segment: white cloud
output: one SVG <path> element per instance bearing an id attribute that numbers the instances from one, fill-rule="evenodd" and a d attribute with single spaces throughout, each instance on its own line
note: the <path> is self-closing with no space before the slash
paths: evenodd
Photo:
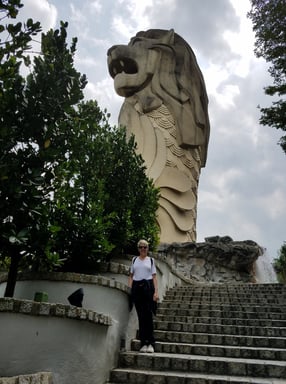
<path id="1" fill-rule="evenodd" d="M 269 218 L 270 219 L 275 220 L 279 218 L 282 218 L 286 216 L 286 208 L 285 191 L 284 191 L 280 189 L 274 189 L 270 194 L 262 196 L 263 197 L 258 198 L 257 203 L 257 204 L 260 208 L 266 212 L 266 214 Z"/>
<path id="2" fill-rule="evenodd" d="M 139 30 L 148 28 L 151 23 L 150 16 L 148 9 L 152 9 L 154 5 L 154 0 L 147 0 L 143 2 L 135 0 L 119 0 L 119 4 L 122 8 L 124 5 L 124 14 L 117 14 L 113 16 L 112 23 L 112 28 L 114 32 L 120 37 L 121 35 L 124 40 L 129 41 L 131 37 L 135 35 Z M 128 22 L 125 21 L 128 20 Z"/>
<path id="3" fill-rule="evenodd" d="M 122 98 L 115 93 L 113 85 L 113 80 L 110 78 L 106 78 L 96 83 L 89 82 L 84 91 L 86 99 L 96 99 L 101 109 L 107 109 L 107 111 L 111 116 L 109 121 L 112 126 L 117 125 L 119 112 L 122 102 Z"/>
<path id="4" fill-rule="evenodd" d="M 100 15 L 102 10 L 102 3 L 100 1 L 96 0 L 92 1 L 91 1 L 90 5 L 90 9 L 92 13 L 95 13 Z"/>
<path id="5" fill-rule="evenodd" d="M 75 58 L 75 64 L 77 67 L 88 68 L 92 68 L 94 71 L 98 65 L 98 63 L 93 56 L 86 56 L 82 57 L 78 55 L 76 55 Z"/>
<path id="6" fill-rule="evenodd" d="M 112 28 L 115 34 L 118 34 L 119 38 L 121 36 L 125 39 L 130 40 L 128 39 L 134 35 L 134 28 L 132 25 L 126 24 L 125 19 L 120 16 L 115 16 L 112 21 Z"/>
<path id="7" fill-rule="evenodd" d="M 71 21 L 74 23 L 78 24 L 78 28 L 79 28 L 86 23 L 88 15 L 83 12 L 83 8 L 78 6 L 79 7 L 75 7 L 74 3 L 70 4 L 71 14 Z"/>
<path id="8" fill-rule="evenodd" d="M 240 91 L 238 86 L 233 84 L 229 84 L 225 85 L 222 85 L 224 86 L 218 88 L 218 91 L 215 96 L 216 97 L 218 102 L 223 109 L 227 109 L 230 107 L 234 106 L 234 100 L 235 96 L 239 95 Z"/>
<path id="9" fill-rule="evenodd" d="M 57 19 L 57 11 L 56 7 L 47 0 L 25 0 L 24 5 L 20 12 L 21 18 L 25 20 L 29 18 L 33 18 L 34 22 L 41 21 L 43 32 L 45 32 L 50 29 L 55 27 Z"/>
<path id="10" fill-rule="evenodd" d="M 217 88 L 221 82 L 226 80 L 227 79 L 229 75 L 227 70 L 221 66 L 216 64 L 211 63 L 204 71 L 203 73 L 207 89 L 207 91 L 209 95 L 211 94 L 216 95 L 217 91 Z"/>

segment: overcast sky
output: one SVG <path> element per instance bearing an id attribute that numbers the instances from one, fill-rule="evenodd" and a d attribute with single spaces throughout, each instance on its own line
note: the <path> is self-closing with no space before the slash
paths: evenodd
<path id="1" fill-rule="evenodd" d="M 106 50 L 114 44 L 126 44 L 138 31 L 152 28 L 173 29 L 187 41 L 194 51 L 205 79 L 209 100 L 209 111 L 211 130 L 207 164 L 201 173 L 198 202 L 197 241 L 204 241 L 205 237 L 216 235 L 227 235 L 238 241 L 250 239 L 255 241 L 266 248 L 271 258 L 277 257 L 277 253 L 286 238 L 286 157 L 281 148 L 277 143 L 283 132 L 273 128 L 260 126 L 258 105 L 271 106 L 272 98 L 264 95 L 263 88 L 272 83 L 264 60 L 255 58 L 253 52 L 254 38 L 251 21 L 245 16 L 250 6 L 249 0 L 68 0 L 23 0 L 24 7 L 20 14 L 24 18 L 32 17 L 36 21 L 41 21 L 44 31 L 50 28 L 58 28 L 60 20 L 69 22 L 68 37 L 78 37 L 77 52 L 75 66 L 77 70 L 87 75 L 88 83 L 85 93 L 87 99 L 96 99 L 102 109 L 106 108 L 111 115 L 110 124 L 116 126 L 120 106 L 124 100 L 115 93 L 112 80 L 108 73 L 106 59 Z"/>

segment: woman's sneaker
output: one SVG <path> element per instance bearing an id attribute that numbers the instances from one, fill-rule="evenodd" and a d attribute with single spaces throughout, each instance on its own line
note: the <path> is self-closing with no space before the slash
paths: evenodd
<path id="1" fill-rule="evenodd" d="M 147 345 L 143 345 L 140 349 L 139 351 L 143 353 L 146 353 L 148 348 Z"/>
<path id="2" fill-rule="evenodd" d="M 149 353 L 154 353 L 154 349 L 152 345 L 150 345 L 152 344 L 148 345 L 146 352 Z"/>

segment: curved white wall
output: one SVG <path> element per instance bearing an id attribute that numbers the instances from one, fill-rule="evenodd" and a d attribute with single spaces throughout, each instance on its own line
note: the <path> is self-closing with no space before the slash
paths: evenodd
<path id="1" fill-rule="evenodd" d="M 36 291 L 48 292 L 48 302 L 69 305 L 67 298 L 70 294 L 79 288 L 83 288 L 84 292 L 83 307 L 111 317 L 113 322 L 110 326 L 91 323 L 87 320 L 76 320 L 69 318 L 60 318 L 52 316 L 35 316 L 14 312 L 0 312 L 0 376 L 16 376 L 22 374 L 30 374 L 42 371 L 49 371 L 53 373 L 53 384 L 104 384 L 108 379 L 110 370 L 116 366 L 121 339 L 126 339 L 126 345 L 129 349 L 131 340 L 135 335 L 137 327 L 137 317 L 134 309 L 129 313 L 126 291 L 127 275 L 122 274 L 106 273 L 101 282 L 95 283 L 81 282 L 46 280 L 23 280 L 17 281 L 14 298 L 24 300 L 33 300 Z M 162 299 L 166 290 L 177 284 L 182 284 L 180 277 L 172 272 L 170 267 L 163 260 L 156 260 L 160 298 Z M 0 297 L 4 295 L 6 282 L 0 282 Z M 119 281 L 120 289 L 114 287 Z M 129 265 L 128 259 L 125 263 Z"/>

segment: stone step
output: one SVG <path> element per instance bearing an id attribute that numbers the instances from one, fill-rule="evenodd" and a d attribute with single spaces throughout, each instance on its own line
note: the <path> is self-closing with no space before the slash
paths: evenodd
<path id="1" fill-rule="evenodd" d="M 163 353 L 186 354 L 208 356 L 225 357 L 254 359 L 286 361 L 286 349 L 278 348 L 247 347 L 218 345 L 199 344 L 195 344 L 163 342 L 158 342 L 157 340 L 155 347 L 155 352 Z M 131 344 L 131 349 L 134 351 L 139 351 L 140 347 L 140 342 L 138 339 L 134 339 Z"/>
<path id="2" fill-rule="evenodd" d="M 215 293 L 219 293 L 225 295 L 235 292 L 236 294 L 247 293 L 252 293 L 260 295 L 264 294 L 273 293 L 286 293 L 286 288 L 284 284 L 271 285 L 263 287 L 261 284 L 255 284 L 250 286 L 246 285 L 241 285 L 240 287 L 236 286 L 228 286 L 228 287 L 221 285 L 220 287 L 206 286 L 202 288 L 196 284 L 192 284 L 187 286 L 186 285 L 169 289 L 166 293 L 166 295 L 185 293 L 194 293 L 207 294 L 211 295 Z"/>
<path id="3" fill-rule="evenodd" d="M 286 338 L 278 337 L 251 336 L 245 335 L 238 335 L 218 334 L 178 332 L 162 331 L 155 329 L 154 334 L 157 341 L 176 343 L 201 344 L 221 345 L 232 346 L 240 346 L 272 348 L 279 348 L 286 349 Z"/>
<path id="4" fill-rule="evenodd" d="M 249 284 L 245 283 L 241 284 L 236 284 L 214 283 L 196 283 L 189 285 L 184 285 L 176 286 L 170 289 L 169 288 L 169 292 L 178 291 L 178 292 L 183 291 L 192 291 L 194 290 L 204 292 L 222 291 L 226 292 L 239 291 L 239 292 L 244 291 L 257 291 L 261 292 L 266 291 L 281 291 L 286 290 L 285 285 L 281 283 L 277 283 L 255 284 Z"/>
<path id="5" fill-rule="evenodd" d="M 245 287 L 238 289 L 224 288 L 218 289 L 214 288 L 208 289 L 199 289 L 194 285 L 193 285 L 186 288 L 182 287 L 178 287 L 174 289 L 166 291 L 166 295 L 206 295 L 210 296 L 219 295 L 255 295 L 259 296 L 266 295 L 281 295 L 279 294 L 285 295 L 286 291 L 286 287 L 283 285 L 280 286 L 280 288 L 265 288 L 257 287 L 257 289 L 249 289 Z"/>
<path id="6" fill-rule="evenodd" d="M 264 313 L 262 309 L 259 311 L 244 311 L 243 308 L 239 309 L 227 310 L 227 308 L 220 309 L 204 308 L 186 308 L 188 309 L 180 308 L 164 307 L 160 305 L 157 314 L 160 315 L 168 315 L 170 314 L 174 316 L 201 317 L 209 317 L 232 318 L 250 318 L 267 319 L 286 320 L 286 312 L 273 312 L 265 310 Z"/>
<path id="7" fill-rule="evenodd" d="M 172 296 L 168 295 L 169 296 L 164 297 L 164 302 L 177 302 L 200 303 L 213 303 L 238 304 L 245 304 L 245 303 L 257 305 L 263 305 L 267 304 L 276 305 L 286 301 L 286 295 L 280 296 L 276 295 L 264 297 L 257 297 L 249 296 L 251 297 L 225 296 L 218 296 L 214 297 L 204 296 L 184 296 L 176 295 Z"/>
<path id="8" fill-rule="evenodd" d="M 233 318 L 211 317 L 201 317 L 195 316 L 197 317 L 187 316 L 175 316 L 172 314 L 168 314 L 162 315 L 157 313 L 156 317 L 156 321 L 166 321 L 176 323 L 174 322 L 195 323 L 211 324 L 232 325 L 254 326 L 261 327 L 286 327 L 286 320 L 272 319 L 268 319 L 250 318 Z"/>
<path id="9" fill-rule="evenodd" d="M 200 296 L 204 297 L 229 296 L 236 296 L 240 297 L 247 296 L 259 297 L 276 296 L 276 295 L 280 296 L 284 296 L 286 293 L 286 286 L 278 290 L 273 288 L 272 290 L 268 289 L 262 290 L 264 289 L 251 290 L 247 289 L 233 290 L 219 289 L 221 290 L 214 289 L 208 290 L 199 290 L 192 287 L 188 289 L 181 289 L 179 286 L 178 289 L 172 290 L 168 290 L 165 294 L 165 296 Z"/>
<path id="10" fill-rule="evenodd" d="M 239 358 L 230 358 L 220 357 L 179 354 L 153 353 L 154 354 L 142 353 L 132 352 L 122 352 L 119 356 L 119 364 L 121 368 L 134 369 L 142 369 L 160 371 L 195 372 L 208 375 L 213 374 L 227 375 L 231 376 L 234 375 L 252 377 L 260 377 L 269 378 L 269 377 L 286 379 L 286 362 L 282 361 L 249 359 Z"/>
<path id="11" fill-rule="evenodd" d="M 191 309 L 210 310 L 235 311 L 242 310 L 245 312 L 263 312 L 286 313 L 286 305 L 282 304 L 278 305 L 254 305 L 244 304 L 236 305 L 217 303 L 212 303 L 208 304 L 203 302 L 201 303 L 190 303 L 183 301 L 164 301 L 160 303 L 159 310 L 161 309 L 170 308 L 174 310 L 181 309 Z"/>
<path id="12" fill-rule="evenodd" d="M 267 327 L 245 326 L 237 325 L 239 326 L 214 324 L 192 323 L 177 322 L 159 321 L 155 321 L 154 325 L 157 330 L 162 330 L 171 332 L 174 331 L 178 332 L 199 333 L 209 333 L 218 334 L 239 335 L 258 336 L 271 337 L 282 337 L 286 338 L 286 328 L 280 327 Z"/>
<path id="13" fill-rule="evenodd" d="M 248 285 L 238 287 L 234 286 L 227 286 L 213 287 L 213 286 L 201 288 L 194 284 L 193 285 L 176 287 L 171 289 L 166 292 L 166 294 L 181 293 L 194 293 L 207 294 L 220 293 L 224 294 L 235 293 L 256 293 L 260 294 L 267 293 L 265 294 L 272 293 L 286 293 L 286 288 L 284 284 L 280 284 L 267 287 L 263 287 L 260 285 L 246 286 Z"/>
<path id="14" fill-rule="evenodd" d="M 202 284 L 186 287 L 177 287 L 167 292 L 163 301 L 158 306 L 157 315 L 154 320 L 156 345 L 154 354 L 139 353 L 140 343 L 136 338 L 131 344 L 131 351 L 119 353 L 119 367 L 111 372 L 109 384 L 224 384 L 228 383 L 277 384 L 286 384 L 286 286 L 278 285 L 260 285 L 246 284 L 228 285 L 215 283 L 206 285 Z"/>
<path id="15" fill-rule="evenodd" d="M 286 298 L 277 299 L 263 300 L 237 300 L 234 299 L 230 300 L 226 299 L 218 300 L 214 299 L 206 300 L 193 300 L 185 299 L 181 299 L 172 300 L 166 299 L 164 301 L 165 304 L 173 303 L 175 304 L 180 303 L 184 303 L 190 305 L 209 305 L 222 306 L 220 305 L 234 306 L 243 307 L 247 305 L 248 307 L 253 306 L 264 306 L 276 307 L 281 306 L 281 303 L 286 303 Z M 284 306 L 285 307 L 286 306 L 282 304 L 282 306 Z"/>
<path id="16" fill-rule="evenodd" d="M 106 384 L 180 384 L 231 384 L 229 383 L 238 384 L 285 384 L 285 379 L 262 378 L 262 377 L 232 376 L 230 381 L 230 377 L 226 375 L 216 375 L 218 374 L 207 375 L 189 372 L 168 372 L 143 370 L 137 369 L 131 370 L 121 368 L 123 369 L 114 369 L 111 373 L 110 381 Z"/>
<path id="17" fill-rule="evenodd" d="M 267 294 L 265 295 L 272 294 L 286 294 L 286 288 L 283 284 L 277 287 L 271 286 L 273 287 L 266 287 L 264 288 L 258 285 L 249 289 L 247 286 L 238 288 L 231 287 L 227 287 L 215 288 L 216 287 L 208 288 L 206 287 L 203 289 L 198 288 L 196 285 L 191 285 L 187 287 L 186 286 L 182 287 L 178 287 L 171 289 L 166 292 L 166 295 L 179 294 L 196 294 L 207 295 L 220 294 L 224 295 L 237 294 L 254 294 L 260 295 Z"/>

